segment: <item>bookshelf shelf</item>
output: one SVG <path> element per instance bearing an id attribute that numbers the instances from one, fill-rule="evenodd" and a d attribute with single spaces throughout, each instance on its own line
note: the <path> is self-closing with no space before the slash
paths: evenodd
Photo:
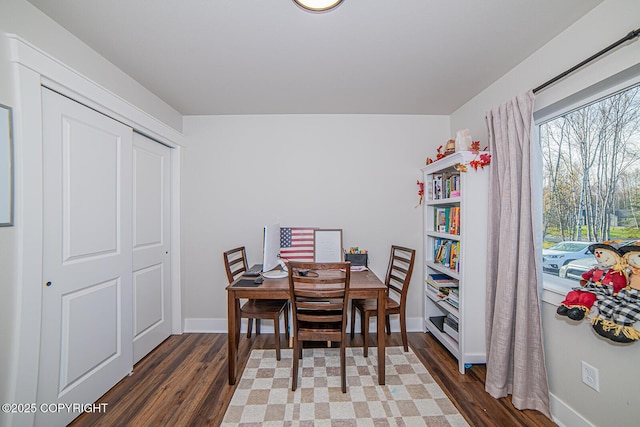
<path id="1" fill-rule="evenodd" d="M 456 235 L 448 233 L 433 231 L 428 231 L 430 232 L 426 232 L 426 234 L 432 237 L 447 239 L 454 240 L 460 240 L 460 235 Z"/>
<path id="2" fill-rule="evenodd" d="M 454 205 L 459 203 L 460 201 L 460 197 L 452 197 L 454 198 L 449 198 L 434 200 L 429 200 L 425 202 L 426 204 L 435 206 L 442 205 Z"/>
<path id="3" fill-rule="evenodd" d="M 427 267 L 440 273 L 446 274 L 455 279 L 459 279 L 459 275 L 457 271 L 452 270 L 447 267 L 432 261 L 427 261 L 426 264 Z"/>
<path id="4" fill-rule="evenodd" d="M 440 330 L 437 325 L 430 320 L 428 321 L 432 326 L 430 330 L 433 336 L 437 338 L 449 351 L 454 357 L 459 358 L 459 343 L 445 332 Z"/>
<path id="5" fill-rule="evenodd" d="M 425 257 L 423 261 L 424 280 L 424 328 L 443 344 L 458 361 L 460 373 L 465 373 L 465 365 L 476 363 L 486 363 L 485 324 L 486 256 L 486 229 L 488 202 L 488 169 L 477 171 L 469 167 L 467 172 L 458 172 L 455 165 L 468 163 L 477 156 L 470 152 L 459 152 L 448 156 L 429 165 L 422 169 L 426 193 L 423 215 L 423 246 Z"/>

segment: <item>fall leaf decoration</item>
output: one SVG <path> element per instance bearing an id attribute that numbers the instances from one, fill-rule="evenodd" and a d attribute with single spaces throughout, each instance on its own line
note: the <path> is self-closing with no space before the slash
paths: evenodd
<path id="1" fill-rule="evenodd" d="M 473 160 L 469 162 L 469 166 L 471 166 L 474 170 L 478 170 L 479 166 L 482 170 L 486 166 L 490 164 L 491 159 L 491 155 L 486 153 L 480 154 L 480 141 L 473 141 L 470 146 L 469 151 L 475 154 L 476 156 Z M 462 173 L 468 171 L 466 165 L 458 164 L 455 168 Z M 482 151 L 486 151 L 489 147 L 485 147 Z"/>
<path id="2" fill-rule="evenodd" d="M 485 153 L 480 155 L 479 159 L 475 159 L 469 162 L 470 166 L 477 170 L 479 166 L 482 169 L 484 169 L 484 166 L 489 165 L 491 160 L 491 155 Z"/>
<path id="3" fill-rule="evenodd" d="M 477 156 L 467 164 L 459 163 L 453 166 L 459 172 L 467 172 L 467 165 L 471 166 L 474 170 L 483 169 L 491 163 L 491 155 L 487 153 L 479 154 L 488 150 L 488 146 L 480 150 L 480 141 L 472 141 L 468 150 Z M 441 151 L 443 147 L 441 144 L 437 149 L 436 161 L 443 158 L 447 155 Z M 427 156 L 426 163 L 427 165 L 432 164 L 434 160 Z M 420 203 L 422 202 L 422 195 L 419 191 Z"/>
<path id="4" fill-rule="evenodd" d="M 416 183 L 418 186 L 418 190 L 419 202 L 417 206 L 416 207 L 422 204 L 424 193 L 424 182 L 417 180 L 416 179 Z"/>

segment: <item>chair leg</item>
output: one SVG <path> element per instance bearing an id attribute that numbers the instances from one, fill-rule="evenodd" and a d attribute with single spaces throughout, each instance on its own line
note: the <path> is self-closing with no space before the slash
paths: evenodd
<path id="1" fill-rule="evenodd" d="M 369 333 L 368 329 L 369 325 L 369 315 L 368 313 L 365 309 L 361 314 L 362 319 L 363 319 L 362 323 L 363 343 L 363 355 L 364 357 L 368 357 L 368 343 Z"/>
<path id="2" fill-rule="evenodd" d="M 236 343 L 238 346 L 241 332 L 241 314 L 239 300 L 236 299 L 236 312 L 235 310 L 236 316 L 236 331 L 235 329 Z"/>
<path id="3" fill-rule="evenodd" d="M 284 318 L 285 332 L 285 336 L 287 344 L 287 346 L 290 338 L 289 323 L 289 307 L 288 302 L 285 306 L 284 311 Z"/>
<path id="4" fill-rule="evenodd" d="M 255 319 L 256 327 L 256 335 L 260 335 L 261 321 L 261 320 L 257 318 Z"/>
<path id="5" fill-rule="evenodd" d="M 250 318 L 248 318 L 248 319 L 247 338 L 251 338 L 253 323 L 254 319 Z"/>
<path id="6" fill-rule="evenodd" d="M 341 384 L 342 392 L 346 394 L 346 344 L 343 337 L 343 340 L 340 344 L 340 364 L 341 380 Z"/>
<path id="7" fill-rule="evenodd" d="M 354 335 L 354 328 L 356 313 L 356 307 L 352 299 L 351 310 L 351 324 L 350 337 L 353 341 Z"/>
<path id="8" fill-rule="evenodd" d="M 406 313 L 402 310 L 400 314 L 400 319 L 401 335 L 405 353 L 406 352 L 408 352 L 408 343 L 406 327 Z"/>
<path id="9" fill-rule="evenodd" d="M 298 367 L 299 360 L 298 355 L 298 347 L 299 343 L 298 342 L 297 337 L 294 336 L 292 364 L 292 386 L 291 391 L 295 391 L 297 387 Z"/>
<path id="10" fill-rule="evenodd" d="M 276 357 L 277 361 L 281 361 L 280 342 L 279 320 L 279 312 L 274 319 L 274 337 L 275 341 Z"/>
<path id="11" fill-rule="evenodd" d="M 391 335 L 390 321 L 390 317 L 391 316 L 387 315 L 385 316 L 386 326 L 387 335 Z"/>

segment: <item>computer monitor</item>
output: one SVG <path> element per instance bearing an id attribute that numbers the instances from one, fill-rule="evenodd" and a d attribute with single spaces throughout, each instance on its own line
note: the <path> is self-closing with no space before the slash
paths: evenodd
<path id="1" fill-rule="evenodd" d="M 263 244 L 263 266 L 262 271 L 265 272 L 271 271 L 279 265 L 281 265 L 284 271 L 288 271 L 285 264 L 280 257 L 280 224 L 272 224 L 264 227 Z"/>

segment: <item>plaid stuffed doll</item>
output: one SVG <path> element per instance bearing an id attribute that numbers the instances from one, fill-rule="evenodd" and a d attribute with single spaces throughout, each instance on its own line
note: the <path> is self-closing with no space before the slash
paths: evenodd
<path id="1" fill-rule="evenodd" d="M 584 283 L 581 288 L 576 288 L 570 291 L 558 307 L 557 314 L 578 321 L 583 319 L 588 313 L 597 300 L 607 298 L 611 295 L 615 295 L 619 290 L 624 288 L 627 284 L 627 278 L 624 272 L 624 265 L 622 255 L 614 246 L 606 243 L 596 243 L 589 246 L 589 251 L 593 253 L 597 261 L 597 266 L 591 270 L 582 275 Z"/>
<path id="2" fill-rule="evenodd" d="M 591 320 L 594 329 L 598 334 L 615 342 L 628 343 L 640 340 L 640 333 L 634 326 L 635 322 L 640 322 L 640 245 L 622 247 L 620 251 L 627 268 L 628 285 L 617 293 L 607 297 L 599 298 L 596 304 L 599 314 Z"/>

